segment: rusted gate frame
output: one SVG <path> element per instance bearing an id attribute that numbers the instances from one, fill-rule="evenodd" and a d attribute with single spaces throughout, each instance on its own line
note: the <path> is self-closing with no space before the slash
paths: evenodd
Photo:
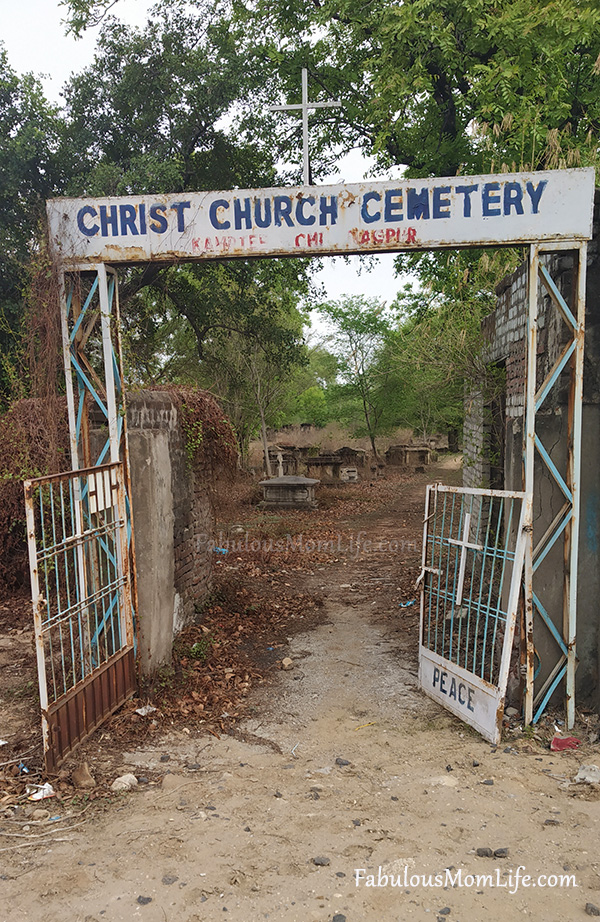
<path id="1" fill-rule="evenodd" d="M 130 574 L 128 555 L 123 464 L 117 463 L 29 480 L 25 484 L 25 498 L 44 752 L 47 770 L 53 771 L 65 755 L 84 739 L 135 690 L 135 667 Z"/>
<path id="2" fill-rule="evenodd" d="M 27 507 L 34 616 L 38 638 L 38 667 L 45 755 L 48 768 L 54 768 L 70 749 L 88 735 L 135 690 L 135 642 L 133 618 L 137 605 L 133 527 L 129 498 L 130 485 L 125 404 L 119 324 L 118 277 L 115 270 L 101 263 L 72 268 L 60 275 L 61 326 L 74 486 L 68 501 L 71 525 L 67 543 L 73 575 L 63 574 L 63 578 L 75 581 L 77 630 L 81 629 L 79 660 L 83 670 L 73 688 L 63 681 L 62 694 L 47 695 L 46 658 L 42 655 L 44 636 L 43 605 L 51 605 L 36 581 L 39 565 L 35 538 L 36 518 L 43 514 L 43 504 L 37 512 Z M 119 536 L 118 554 L 110 548 L 107 534 L 90 527 L 99 498 L 89 492 L 88 485 L 97 483 L 90 471 L 105 471 L 108 458 L 113 477 L 118 470 Z M 93 453 L 89 427 L 89 406 L 92 401 L 100 412 L 109 436 Z M 52 603 L 55 611 L 46 628 L 64 618 L 72 631 L 73 608 L 58 593 Z M 111 599 L 91 631 L 88 615 L 108 593 Z M 59 481 L 51 479 L 28 483 L 28 504 L 33 490 L 51 490 Z M 107 628 L 114 633 L 110 656 L 101 656 L 98 652 Z M 45 548 L 44 555 L 55 555 L 54 566 L 58 573 L 65 546 Z M 110 571 L 112 565 L 120 572 L 116 584 Z M 86 472 L 88 486 L 75 478 Z M 101 494 L 103 480 L 97 480 Z M 43 566 L 49 565 L 45 556 Z"/>
<path id="3" fill-rule="evenodd" d="M 575 721 L 575 689 L 578 566 L 580 510 L 580 488 L 587 248 L 587 242 L 566 241 L 549 244 L 532 245 L 529 252 L 527 361 L 524 490 L 532 495 L 534 487 L 534 464 L 537 455 L 562 492 L 565 501 L 543 536 L 527 550 L 525 566 L 526 604 L 526 659 L 527 675 L 525 701 L 525 722 L 529 724 L 539 719 L 560 682 L 565 680 L 567 727 L 572 728 Z M 568 421 L 566 439 L 567 457 L 565 477 L 560 473 L 537 433 L 537 416 L 546 399 L 558 385 L 561 373 L 569 370 Z M 537 381 L 538 316 L 540 290 L 546 290 L 571 336 L 539 388 Z M 535 571 L 548 552 L 563 537 L 563 607 L 560 621 L 553 619 L 543 603 L 541 587 L 536 586 Z M 539 691 L 534 692 L 534 613 L 538 613 L 535 624 L 544 625 L 553 637 L 559 649 L 558 659 Z M 549 255 L 567 251 L 574 255 L 573 305 L 569 306 L 539 258 L 543 254 Z"/>

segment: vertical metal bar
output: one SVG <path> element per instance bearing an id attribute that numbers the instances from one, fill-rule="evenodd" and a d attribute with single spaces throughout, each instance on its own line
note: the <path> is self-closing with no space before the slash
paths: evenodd
<path id="1" fill-rule="evenodd" d="M 99 279 L 99 296 L 101 312 L 101 321 L 104 369 L 106 390 L 106 403 L 108 415 L 108 422 L 110 446 L 110 459 L 112 463 L 118 463 L 120 459 L 120 453 L 115 386 L 113 362 L 113 349 L 111 331 L 111 309 L 108 290 L 106 266 L 102 263 L 95 266 Z"/>
<path id="2" fill-rule="evenodd" d="M 125 515 L 128 556 L 127 560 L 130 577 L 131 592 L 132 622 L 138 609 L 137 581 L 134 523 L 131 505 L 132 492 L 131 487 L 131 473 L 129 459 L 128 430 L 127 421 L 127 406 L 123 373 L 123 358 L 122 349 L 118 274 L 114 269 L 114 276 L 113 312 L 115 319 L 115 333 L 116 355 L 121 383 L 120 388 L 121 414 L 119 421 L 121 425 L 121 441 L 125 496 Z M 117 474 L 112 470 L 111 479 Z"/>
<path id="3" fill-rule="evenodd" d="M 539 249 L 538 245 L 531 245 L 529 256 L 528 283 L 528 311 L 527 364 L 525 396 L 525 411 L 524 453 L 525 457 L 524 490 L 529 497 L 533 497 L 535 449 L 535 408 L 538 323 L 538 293 Z M 526 672 L 524 718 L 526 724 L 531 724 L 533 717 L 534 683 L 533 599 L 533 537 L 531 528 L 525 550 L 524 585 L 526 652 Z"/>
<path id="4" fill-rule="evenodd" d="M 120 590 L 121 644 L 124 638 L 128 646 L 133 645 L 133 626 L 131 588 L 131 583 L 129 578 L 129 571 L 126 565 L 128 557 L 125 492 L 122 481 L 117 494 L 118 502 L 118 526 L 115 535 L 117 558 L 119 565 L 119 573 L 125 577 L 123 586 Z M 119 478 L 119 468 L 113 472 Z"/>
<path id="5" fill-rule="evenodd" d="M 488 631 L 490 627 L 490 622 L 493 617 L 494 621 L 494 628 L 491 634 L 491 640 L 489 648 L 488 680 L 491 684 L 493 681 L 492 670 L 493 672 L 493 662 L 495 639 L 498 620 L 500 612 L 500 592 L 496 604 L 495 615 L 493 612 L 493 599 L 494 579 L 498 556 L 498 549 L 501 538 L 501 526 L 504 507 L 504 498 L 500 498 L 500 506 L 494 540 L 491 570 L 489 580 L 489 586 L 487 606 L 487 611 L 484 628 L 483 649 L 481 667 L 481 678 L 485 678 L 484 674 L 486 665 L 486 653 L 488 645 Z"/>
<path id="6" fill-rule="evenodd" d="M 472 664 L 471 671 L 476 675 L 477 651 L 477 641 L 479 636 L 480 624 L 483 606 L 484 581 L 486 578 L 486 574 L 490 545 L 490 534 L 492 518 L 488 511 L 485 538 L 483 542 L 483 547 L 480 576 L 477 611 L 475 628 L 473 636 L 473 645 Z"/>
<path id="7" fill-rule="evenodd" d="M 72 497 L 74 517 L 77 557 L 78 608 L 77 612 L 78 626 L 80 632 L 83 652 L 85 673 L 89 673 L 90 665 L 89 637 L 90 635 L 88 593 L 85 560 L 85 546 L 82 536 L 84 531 L 82 501 L 81 477 L 76 475 L 73 479 Z"/>
<path id="8" fill-rule="evenodd" d="M 74 471 L 79 468 L 79 456 L 77 440 L 77 418 L 76 414 L 71 365 L 70 340 L 68 327 L 67 304 L 65 281 L 65 274 L 62 270 L 59 274 L 59 292 L 61 311 L 61 328 L 63 348 L 63 359 L 65 378 L 70 437 L 71 460 Z"/>
<path id="9" fill-rule="evenodd" d="M 42 717 L 42 729 L 44 750 L 45 754 L 49 748 L 49 724 L 46 716 L 48 707 L 48 693 L 42 619 L 43 597 L 40 590 L 33 495 L 33 486 L 31 481 L 25 481 L 24 486 L 30 573 L 33 607 L 39 692 Z"/>
<path id="10" fill-rule="evenodd" d="M 526 550 L 527 543 L 531 543 L 529 539 L 530 532 L 528 528 L 532 517 L 532 495 L 528 493 L 522 501 L 517 542 L 515 548 L 514 561 L 507 610 L 508 614 L 515 613 L 509 622 L 507 618 L 506 632 L 497 685 L 501 688 L 505 688 L 507 683 L 515 628 L 516 614 L 521 585 L 521 569 Z"/>
<path id="11" fill-rule="evenodd" d="M 577 281 L 575 292 L 577 325 L 573 335 L 576 345 L 575 353 L 571 361 L 571 384 L 569 398 L 569 462 L 567 470 L 567 482 L 572 494 L 572 517 L 567 527 L 570 544 L 568 566 L 568 581 L 565 585 L 565 607 L 566 621 L 564 635 L 568 648 L 566 681 L 567 728 L 572 729 L 575 721 L 576 620 L 577 604 L 580 496 L 583 384 L 587 253 L 587 243 L 581 243 L 578 250 Z"/>
<path id="12" fill-rule="evenodd" d="M 429 520 L 430 498 L 431 492 L 433 488 L 430 483 L 426 488 L 425 509 L 423 527 L 422 552 L 422 558 L 421 573 L 425 574 L 425 569 L 427 565 L 427 545 Z M 424 637 L 425 594 L 425 585 L 427 577 L 424 574 L 421 582 L 420 603 L 420 644 L 423 646 L 425 642 Z M 428 640 L 427 646 L 430 645 Z"/>
<path id="13" fill-rule="evenodd" d="M 304 185 L 310 185 L 309 147 L 308 116 L 308 73 L 306 68 L 302 68 L 302 118 L 303 140 L 303 175 Z"/>

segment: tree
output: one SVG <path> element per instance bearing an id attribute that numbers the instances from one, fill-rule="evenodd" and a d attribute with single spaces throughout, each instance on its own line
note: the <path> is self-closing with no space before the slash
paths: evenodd
<path id="1" fill-rule="evenodd" d="M 597 57 L 600 50 L 600 10 L 594 0 L 406 0 L 400 4 L 381 0 L 359 5 L 353 0 L 340 0 L 282 3 L 271 0 L 255 0 L 254 4 L 238 3 L 238 15 L 253 24 L 257 55 L 270 56 L 287 80 L 302 64 L 309 67 L 314 80 L 342 98 L 343 108 L 334 129 L 344 145 L 356 143 L 379 156 L 381 165 L 402 164 L 414 176 L 493 171 L 505 163 L 531 169 L 584 160 L 595 162 L 600 109 Z M 316 132 L 328 129 L 328 123 L 321 123 Z"/>
<path id="2" fill-rule="evenodd" d="M 260 134 L 252 136 L 236 128 L 235 119 L 248 108 L 248 101 L 259 78 L 247 69 L 235 29 L 220 9 L 207 1 L 195 6 L 205 17 L 200 21 L 181 3 L 164 4 L 143 30 L 131 29 L 110 20 L 101 28 L 94 64 L 71 80 L 65 92 L 68 128 L 67 154 L 73 167 L 69 190 L 73 194 L 119 194 L 195 190 L 271 185 L 275 182 L 274 152 Z M 148 367 L 149 350 L 142 341 L 147 333 L 153 347 L 161 340 L 169 358 L 161 370 L 178 367 L 170 351 L 176 316 L 184 317 L 193 333 L 200 362 L 207 342 L 219 332 L 234 333 L 285 351 L 296 347 L 296 333 L 279 319 L 294 310 L 300 295 L 308 293 L 309 266 L 306 260 L 237 260 L 162 266 L 154 264 L 125 272 L 121 292 L 124 318 Z"/>
<path id="3" fill-rule="evenodd" d="M 600 50 L 600 9 L 594 0 L 405 0 L 401 3 L 378 0 L 359 5 L 353 0 L 230 0 L 234 23 L 244 26 L 236 39 L 251 71 L 260 66 L 265 94 L 298 94 L 300 67 L 308 66 L 314 86 L 320 86 L 325 95 L 341 96 L 344 108 L 338 113 L 328 113 L 314 126 L 313 143 L 319 149 L 322 135 L 338 145 L 361 145 L 368 153 L 377 152 L 382 165 L 399 164 L 408 167 L 411 175 L 454 175 L 457 171 L 486 172 L 505 163 L 525 169 L 596 160 L 600 109 L 598 54 Z M 64 0 L 68 26 L 77 33 L 101 19 L 116 0 Z M 186 6 L 192 36 L 200 33 L 209 8 L 223 12 L 224 6 L 191 1 Z M 163 0 L 158 8 L 182 17 L 181 0 Z"/>
<path id="4" fill-rule="evenodd" d="M 264 466 L 267 476 L 271 476 L 268 448 L 267 427 L 275 422 L 279 411 L 289 392 L 290 382 L 307 361 L 306 350 L 301 342 L 303 317 L 298 311 L 281 313 L 280 326 L 288 329 L 292 337 L 290 343 L 259 340 L 255 338 L 249 340 L 238 333 L 220 332 L 208 341 L 204 352 L 201 373 L 204 384 L 220 397 L 228 412 L 237 435 L 240 457 L 243 463 L 247 461 L 248 447 L 251 438 L 259 433 L 263 444 Z"/>
<path id="5" fill-rule="evenodd" d="M 388 335 L 378 360 L 386 370 L 388 402 L 383 425 L 389 427 L 408 425 L 418 430 L 423 437 L 435 430 L 450 431 L 460 429 L 464 416 L 465 389 L 482 388 L 490 399 L 503 385 L 502 375 L 486 365 L 482 322 L 495 306 L 495 279 L 515 266 L 519 252 L 496 250 L 470 259 L 468 254 L 449 254 L 445 265 L 424 261 L 423 272 L 429 283 L 426 290 L 409 285 L 399 294 L 393 306 L 401 321 Z"/>
<path id="6" fill-rule="evenodd" d="M 25 304 L 24 295 L 29 279 L 28 270 L 32 249 L 38 245 L 40 226 L 43 218 L 46 197 L 60 189 L 64 176 L 59 155 L 62 127 L 57 111 L 44 98 L 40 82 L 31 73 L 20 77 L 9 65 L 6 51 L 0 43 L 0 409 L 8 403 L 11 395 L 22 395 L 24 369 L 22 359 Z"/>
<path id="7" fill-rule="evenodd" d="M 384 304 L 377 299 L 368 299 L 361 296 L 344 297 L 340 302 L 329 302 L 320 306 L 319 310 L 331 324 L 333 331 L 325 343 L 337 358 L 339 383 L 337 389 L 338 413 L 350 423 L 356 435 L 366 434 L 370 441 L 374 456 L 378 457 L 376 439 L 383 429 L 386 401 L 385 390 L 387 374 L 385 366 L 378 361 L 390 328 Z"/>

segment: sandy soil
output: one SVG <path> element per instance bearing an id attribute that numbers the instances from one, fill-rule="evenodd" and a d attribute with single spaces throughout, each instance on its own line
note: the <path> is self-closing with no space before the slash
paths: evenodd
<path id="1" fill-rule="evenodd" d="M 8 922 L 192 922 L 280 920 L 284 922 L 405 922 L 409 919 L 467 922 L 522 918 L 551 922 L 586 918 L 586 904 L 600 905 L 600 794 L 595 786 L 569 784 L 582 762 L 600 764 L 600 746 L 585 739 L 579 752 L 552 753 L 541 732 L 536 739 L 515 729 L 496 750 L 421 694 L 416 685 L 416 607 L 398 608 L 418 567 L 418 551 L 409 532 L 422 507 L 424 476 L 415 478 L 387 509 L 346 523 L 349 535 L 359 523 L 373 538 L 406 540 L 399 554 L 373 550 L 356 555 L 349 545 L 329 564 L 289 575 L 289 582 L 323 595 L 326 619 L 313 630 L 293 636 L 287 651 L 294 667 L 252 695 L 252 717 L 219 738 L 182 725 L 126 752 L 112 752 L 110 732 L 97 734 L 82 751 L 93 774 L 108 763 L 116 775 L 132 771 L 141 781 L 133 791 L 89 804 L 51 807 L 49 819 L 11 812 L 0 818 L 0 920 Z M 576 886 L 542 886 L 538 875 L 574 875 Z M 496 857 L 477 856 L 481 848 L 509 850 Z M 532 877 L 529 888 L 516 881 L 517 870 Z M 437 472 L 449 481 L 453 470 Z M 468 875 L 492 875 L 479 882 Z"/>

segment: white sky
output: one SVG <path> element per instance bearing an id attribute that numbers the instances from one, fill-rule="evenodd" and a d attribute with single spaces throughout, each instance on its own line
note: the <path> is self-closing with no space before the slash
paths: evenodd
<path id="1" fill-rule="evenodd" d="M 60 104 L 60 90 L 71 74 L 79 71 L 91 61 L 95 44 L 95 31 L 91 30 L 78 40 L 66 35 L 62 19 L 65 13 L 56 0 L 0 0 L 0 38 L 7 48 L 10 65 L 20 73 L 32 72 L 41 77 L 46 95 L 53 102 Z M 393 255 L 387 254 L 373 260 L 373 268 L 368 272 L 363 268 L 359 275 L 360 259 L 352 256 L 348 263 L 340 258 L 326 258 L 322 271 L 317 276 L 325 287 L 328 299 L 337 299 L 344 295 L 363 295 L 380 298 L 390 303 L 401 286 L 401 281 L 393 276 Z M 330 177 L 330 182 L 361 182 L 365 177 L 370 165 L 359 153 L 353 153 L 340 160 L 340 175 Z M 153 0 L 119 0 L 112 12 L 130 25 L 143 25 Z"/>

